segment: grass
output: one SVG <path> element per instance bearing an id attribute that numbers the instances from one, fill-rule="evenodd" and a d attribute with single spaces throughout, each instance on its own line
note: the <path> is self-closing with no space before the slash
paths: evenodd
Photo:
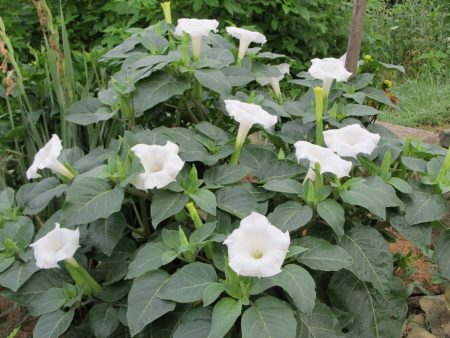
<path id="1" fill-rule="evenodd" d="M 394 84 L 393 92 L 398 98 L 398 105 L 399 109 L 394 111 L 387 110 L 380 116 L 380 120 L 405 126 L 414 127 L 426 126 L 427 127 L 448 128 L 450 125 L 450 69 L 446 75 L 438 75 L 430 73 L 421 73 L 415 78 L 405 78 Z"/>

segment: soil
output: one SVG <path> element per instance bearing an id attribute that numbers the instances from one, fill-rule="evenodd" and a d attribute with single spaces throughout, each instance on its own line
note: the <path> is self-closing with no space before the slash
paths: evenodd
<path id="1" fill-rule="evenodd" d="M 1 297 L 0 298 L 0 337 L 3 338 L 8 337 L 9 334 L 15 330 L 13 329 L 19 328 L 18 333 L 13 337 L 18 338 L 31 338 L 36 319 L 31 317 L 27 316 L 27 311 L 25 307 L 16 306 L 16 305 Z"/>

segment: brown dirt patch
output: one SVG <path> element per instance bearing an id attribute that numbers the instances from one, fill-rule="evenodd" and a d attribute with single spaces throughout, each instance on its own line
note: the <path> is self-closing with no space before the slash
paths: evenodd
<path id="1" fill-rule="evenodd" d="M 0 296 L 0 337 L 6 337 L 16 328 L 20 328 L 15 337 L 16 338 L 31 338 L 36 319 L 31 317 L 27 316 L 27 311 L 25 307 L 17 306 L 5 299 Z"/>

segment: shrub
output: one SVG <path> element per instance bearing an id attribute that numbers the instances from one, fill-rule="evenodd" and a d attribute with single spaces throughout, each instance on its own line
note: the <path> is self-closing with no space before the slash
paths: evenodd
<path id="1" fill-rule="evenodd" d="M 408 140 L 403 142 L 382 126 L 371 124 L 379 110 L 363 103 L 375 101 L 393 105 L 384 92 L 371 86 L 373 74 L 363 72 L 349 80 L 342 59 L 315 62 L 315 71 L 301 73 L 291 81 L 280 61 L 286 58 L 254 46 L 238 56 L 238 49 L 231 38 L 209 32 L 219 23 L 188 22 L 181 31 L 165 21 L 138 31 L 101 57 L 113 74 L 104 89 L 60 109 L 61 125 L 52 125 L 47 137 L 26 170 L 26 176 L 36 181 L 0 192 L 0 285 L 6 288 L 1 295 L 28 307 L 32 315 L 39 316 L 33 336 L 98 337 L 149 336 L 164 337 L 282 337 L 337 336 L 398 337 L 407 313 L 407 290 L 400 279 L 393 275 L 393 257 L 387 247 L 395 229 L 430 256 L 431 230 L 449 211 L 442 193 L 449 191 L 450 155 L 444 149 Z M 433 256 L 444 278 L 449 278 L 448 229 L 439 238 Z M 306 91 L 280 91 L 279 83 L 284 77 L 293 86 L 305 86 Z M 320 66 L 330 61 L 341 71 L 332 75 Z M 396 66 L 370 61 L 364 65 L 391 68 Z M 51 268 L 64 259 L 64 269 Z M 19 92 L 17 97 L 24 100 L 25 92 Z"/>

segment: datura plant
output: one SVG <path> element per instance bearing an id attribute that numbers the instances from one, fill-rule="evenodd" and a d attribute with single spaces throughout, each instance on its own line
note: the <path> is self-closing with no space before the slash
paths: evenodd
<path id="1" fill-rule="evenodd" d="M 450 191 L 450 155 L 445 149 L 409 139 L 401 140 L 383 126 L 371 123 L 379 111 L 363 103 L 370 99 L 393 105 L 384 92 L 370 86 L 374 74 L 360 73 L 351 78 L 340 59 L 313 60 L 310 71 L 291 76 L 285 64 L 293 61 L 249 44 L 266 42 L 262 34 L 238 28 L 224 27 L 214 20 L 180 19 L 172 26 L 168 2 L 163 4 L 167 19 L 145 29 L 135 29 L 132 36 L 102 56 L 113 74 L 106 88 L 72 105 L 64 118 L 77 126 L 84 148 L 69 147 L 57 137 L 61 130 L 51 130 L 55 135 L 36 153 L 27 173 L 29 182 L 15 190 L 9 187 L 0 192 L 0 274 L 1 296 L 26 307 L 37 319 L 33 337 L 167 337 L 184 338 L 221 337 L 266 338 L 347 337 L 398 337 L 407 314 L 408 290 L 400 278 L 393 275 L 393 256 L 387 245 L 399 234 L 409 240 L 436 264 L 443 279 L 450 279 L 450 232 L 441 220 L 449 211 L 443 194 Z M 100 147 L 93 147 L 89 137 L 98 130 L 111 130 Z M 431 251 L 431 229 L 441 229 L 441 235 Z"/>

